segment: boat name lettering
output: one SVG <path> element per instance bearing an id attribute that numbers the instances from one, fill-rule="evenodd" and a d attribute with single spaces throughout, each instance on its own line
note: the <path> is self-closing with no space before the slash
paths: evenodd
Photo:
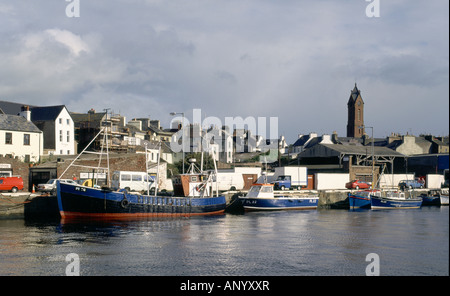
<path id="1" fill-rule="evenodd" d="M 77 191 L 86 192 L 86 188 L 80 187 L 75 187 L 75 191 Z"/>

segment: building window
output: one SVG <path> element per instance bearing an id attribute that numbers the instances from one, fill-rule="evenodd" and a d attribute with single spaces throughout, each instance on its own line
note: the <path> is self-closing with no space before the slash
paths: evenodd
<path id="1" fill-rule="evenodd" d="M 59 134 L 60 142 L 63 142 L 63 131 L 61 130 L 60 129 Z"/>
<path id="2" fill-rule="evenodd" d="M 70 131 L 67 131 L 67 141 L 69 144 L 70 140 Z"/>
<path id="3" fill-rule="evenodd" d="M 5 137 L 5 144 L 12 144 L 12 133 L 6 132 Z"/>
<path id="4" fill-rule="evenodd" d="M 23 146 L 24 145 L 29 146 L 30 144 L 30 134 L 24 134 Z"/>
<path id="5" fill-rule="evenodd" d="M 70 125 L 70 121 L 71 120 L 67 119 L 66 120 L 67 125 Z"/>
<path id="6" fill-rule="evenodd" d="M 62 118 L 59 118 L 59 124 L 62 124 Z"/>

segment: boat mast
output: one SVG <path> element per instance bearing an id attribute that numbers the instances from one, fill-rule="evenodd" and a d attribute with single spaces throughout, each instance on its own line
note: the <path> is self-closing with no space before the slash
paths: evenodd
<path id="1" fill-rule="evenodd" d="M 148 144 L 146 141 L 144 145 L 145 147 L 145 152 L 146 168 L 146 175 L 145 177 L 147 181 L 146 181 L 147 183 L 149 182 L 148 167 L 148 150 L 147 148 Z M 147 185 L 147 195 L 151 195 L 149 194 L 150 186 L 148 186 L 148 184 Z"/>
<path id="2" fill-rule="evenodd" d="M 104 137 L 106 143 L 106 147 L 107 165 L 107 186 L 110 187 L 111 181 L 110 183 L 110 178 L 109 159 L 109 147 L 108 130 L 109 129 L 105 128 L 105 132 Z M 109 119 L 110 123 L 110 131 L 112 135 L 112 112 L 111 115 Z M 108 109 L 105 109 L 106 115 L 106 120 L 108 120 L 108 110 L 110 110 L 110 108 L 106 108 Z M 100 167 L 100 161 L 99 163 L 99 169 Z M 103 144 L 102 146 L 102 151 L 103 149 Z M 112 136 L 111 139 L 112 141 Z"/>
<path id="3" fill-rule="evenodd" d="M 158 159 L 157 164 L 157 172 L 155 188 L 155 198 L 157 195 L 159 180 L 159 169 L 160 163 L 161 147 L 161 142 L 160 140 L 159 145 Z"/>
<path id="4" fill-rule="evenodd" d="M 98 133 L 89 143 L 83 150 L 82 152 L 77 155 L 77 156 L 64 171 L 58 179 L 61 179 L 63 176 L 71 166 L 75 166 L 91 168 L 95 169 L 96 167 L 85 166 L 77 165 L 74 164 L 75 161 L 78 160 L 83 153 L 100 154 L 102 153 L 100 152 L 86 151 L 89 147 L 97 138 L 104 130 L 106 128 L 102 128 Z M 98 170 L 98 167 L 97 168 Z"/>
<path id="5" fill-rule="evenodd" d="M 215 154 L 213 150 L 212 156 L 214 164 L 214 170 L 216 177 L 216 194 L 217 198 L 219 196 L 218 189 L 218 172 L 216 163 Z M 213 196 L 213 194 L 210 195 Z"/>

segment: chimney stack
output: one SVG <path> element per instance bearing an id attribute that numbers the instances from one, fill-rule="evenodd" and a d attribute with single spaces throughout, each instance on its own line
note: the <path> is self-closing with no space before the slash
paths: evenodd
<path id="1" fill-rule="evenodd" d="M 31 114 L 30 107 L 26 105 L 25 105 L 21 107 L 21 112 L 18 114 L 21 116 L 25 118 L 26 118 L 27 121 L 31 121 Z"/>

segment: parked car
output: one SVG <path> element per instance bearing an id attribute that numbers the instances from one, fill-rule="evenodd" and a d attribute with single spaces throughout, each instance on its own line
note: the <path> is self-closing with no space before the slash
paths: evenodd
<path id="1" fill-rule="evenodd" d="M 404 189 L 409 188 L 409 189 L 418 188 L 423 188 L 424 186 L 425 185 L 421 182 L 417 180 L 401 180 L 398 185 L 400 189 Z"/>
<path id="2" fill-rule="evenodd" d="M 51 179 L 46 183 L 42 184 L 38 184 L 37 189 L 38 191 L 45 192 L 52 192 L 56 191 L 56 183 L 57 179 Z M 70 179 L 60 179 L 61 182 L 77 185 L 78 183 Z"/>
<path id="3" fill-rule="evenodd" d="M 23 190 L 23 179 L 20 177 L 15 176 L 11 177 L 0 177 L 0 191 L 10 191 L 14 193 L 18 191 L 19 190 Z"/>
<path id="4" fill-rule="evenodd" d="M 349 189 L 366 189 L 370 188 L 370 183 L 364 181 L 358 180 L 353 180 L 353 181 L 346 183 L 346 188 Z"/>

